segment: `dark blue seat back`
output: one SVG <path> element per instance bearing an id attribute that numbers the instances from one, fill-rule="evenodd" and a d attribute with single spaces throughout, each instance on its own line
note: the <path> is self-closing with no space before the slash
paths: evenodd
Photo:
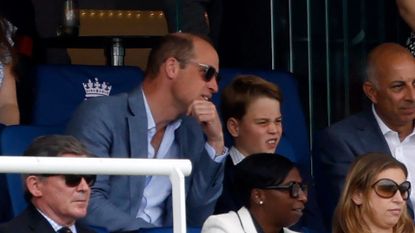
<path id="1" fill-rule="evenodd" d="M 43 127 L 39 126 L 19 125 L 14 126 L 8 126 L 4 128 L 0 133 L 0 155 L 14 155 L 18 156 L 23 154 L 24 150 L 30 145 L 34 138 L 42 135 L 55 134 L 59 134 L 63 132 L 63 127 Z M 23 197 L 24 189 L 21 174 L 13 174 L 9 173 L 6 174 L 7 186 L 9 194 L 11 205 L 11 210 L 12 216 L 16 216 L 18 214 L 23 211 L 27 204 Z"/>
<path id="2" fill-rule="evenodd" d="M 43 135 L 60 134 L 64 132 L 64 126 L 45 126 L 23 125 L 18 125 L 14 126 L 6 126 L 0 133 L 0 155 L 12 155 L 19 156 L 23 154 L 26 149 L 32 142 L 35 138 Z M 7 186 L 10 198 L 11 209 L 10 211 L 12 216 L 15 217 L 25 209 L 28 204 L 24 198 L 24 185 L 21 174 L 15 174 L 9 173 L 6 174 Z M 108 233 L 108 230 L 98 227 L 90 226 L 96 233 Z"/>
<path id="3" fill-rule="evenodd" d="M 129 91 L 133 88 L 139 85 L 143 78 L 143 71 L 137 67 L 132 67 L 124 66 L 120 67 L 102 66 L 80 65 L 41 65 L 36 68 L 35 77 L 36 90 L 35 95 L 35 102 L 33 108 L 33 120 L 32 124 L 39 125 L 63 125 L 68 121 L 72 113 L 81 102 L 85 99 L 99 96 L 112 95 Z"/>

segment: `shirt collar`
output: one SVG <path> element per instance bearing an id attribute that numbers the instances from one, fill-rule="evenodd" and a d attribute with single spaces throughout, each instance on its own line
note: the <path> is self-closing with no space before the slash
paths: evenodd
<path id="1" fill-rule="evenodd" d="M 141 90 L 143 97 L 144 103 L 147 119 L 147 129 L 148 131 L 155 130 L 156 126 L 156 124 L 152 115 L 152 113 L 149 105 L 143 90 Z M 168 124 L 171 127 L 175 130 L 180 127 L 182 120 L 181 118 L 178 119 Z"/>
<path id="2" fill-rule="evenodd" d="M 394 133 L 398 134 L 397 132 L 389 128 L 383 121 L 379 116 L 377 113 L 375 108 L 373 104 L 372 105 L 372 111 L 378 124 L 383 135 L 385 135 L 389 133 Z M 412 136 L 415 135 L 415 126 L 411 134 L 408 135 L 407 138 Z"/>
<path id="3" fill-rule="evenodd" d="M 372 104 L 372 111 L 377 122 L 383 135 L 385 135 L 390 132 L 395 132 L 387 126 L 379 116 L 376 111 L 375 106 L 374 108 L 374 104 Z"/>
<path id="4" fill-rule="evenodd" d="M 232 146 L 230 150 L 229 149 L 229 154 L 231 157 L 233 164 L 236 165 L 240 162 L 245 158 L 245 154 L 244 156 L 236 147 Z"/>
<path id="5" fill-rule="evenodd" d="M 57 223 L 52 219 L 50 218 L 40 210 L 41 209 L 36 208 L 39 213 L 47 220 L 54 230 L 56 232 L 63 227 L 65 227 Z M 72 226 L 68 226 L 73 233 L 77 233 L 76 228 L 74 224 L 70 225 Z"/>

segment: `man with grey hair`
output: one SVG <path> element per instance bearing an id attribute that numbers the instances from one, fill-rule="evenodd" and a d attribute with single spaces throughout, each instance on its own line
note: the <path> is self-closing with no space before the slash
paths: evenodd
<path id="1" fill-rule="evenodd" d="M 28 207 L 19 215 L 11 221 L 0 226 L 0 233 L 92 233 L 95 231 L 90 230 L 85 226 L 76 222 L 76 220 L 85 217 L 87 213 L 87 208 L 91 191 L 90 187 L 95 181 L 95 175 L 72 175 L 50 174 L 24 174 L 25 193 L 25 197 L 28 202 Z M 86 157 L 90 154 L 83 145 L 75 138 L 71 136 L 57 135 L 38 137 L 24 153 L 24 156 L 63 157 Z"/>
<path id="2" fill-rule="evenodd" d="M 372 103 L 371 108 L 355 115 L 348 117 L 341 121 L 322 131 L 315 141 L 314 151 L 314 166 L 317 194 L 327 225 L 331 223 L 331 217 L 341 191 L 348 168 L 357 156 L 370 152 L 380 152 L 389 154 L 408 166 L 409 174 L 408 178 L 413 184 L 415 180 L 415 160 L 411 159 L 415 148 L 415 131 L 414 127 L 415 111 L 415 59 L 407 49 L 395 43 L 384 43 L 373 49 L 368 56 L 367 67 L 367 79 L 363 84 L 363 91 Z M 413 204 L 415 200 L 415 194 L 412 193 L 410 199 Z"/>

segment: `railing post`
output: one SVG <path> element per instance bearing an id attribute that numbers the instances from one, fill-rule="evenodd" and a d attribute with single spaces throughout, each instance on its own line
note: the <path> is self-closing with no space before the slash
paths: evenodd
<path id="1" fill-rule="evenodd" d="M 186 216 L 185 195 L 184 175 L 179 169 L 175 168 L 174 168 L 170 174 L 170 178 L 172 185 L 173 212 L 173 232 L 176 233 L 186 233 Z"/>

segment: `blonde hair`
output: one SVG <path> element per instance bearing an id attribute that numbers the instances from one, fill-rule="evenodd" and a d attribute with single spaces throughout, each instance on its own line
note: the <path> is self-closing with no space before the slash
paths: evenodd
<path id="1" fill-rule="evenodd" d="M 391 156 L 380 153 L 368 153 L 357 158 L 351 167 L 346 178 L 345 184 L 334 214 L 332 229 L 332 233 L 353 233 L 357 232 L 362 233 L 371 233 L 368 225 L 364 220 L 363 216 L 372 215 L 372 210 L 369 205 L 356 205 L 352 199 L 353 194 L 361 191 L 364 203 L 368 203 L 369 195 L 372 185 L 378 174 L 387 169 L 393 168 L 397 168 L 402 170 L 407 178 L 408 172 L 406 166 Z M 397 223 L 393 228 L 393 233 L 410 233 L 415 232 L 415 228 L 405 205 L 404 210 Z"/>

